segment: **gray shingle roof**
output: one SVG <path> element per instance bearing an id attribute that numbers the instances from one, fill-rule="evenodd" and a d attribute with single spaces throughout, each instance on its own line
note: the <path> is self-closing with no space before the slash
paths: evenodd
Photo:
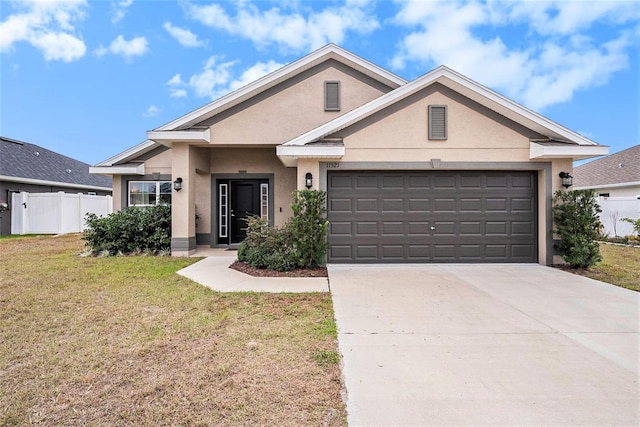
<path id="1" fill-rule="evenodd" d="M 589 187 L 637 182 L 640 182 L 640 144 L 627 149 L 573 168 L 573 174 L 574 178 L 573 183 L 575 188 Z"/>
<path id="2" fill-rule="evenodd" d="M 104 176 L 89 174 L 89 165 L 82 162 L 36 145 L 0 136 L 0 175 L 79 185 L 112 188 L 112 179 Z"/>

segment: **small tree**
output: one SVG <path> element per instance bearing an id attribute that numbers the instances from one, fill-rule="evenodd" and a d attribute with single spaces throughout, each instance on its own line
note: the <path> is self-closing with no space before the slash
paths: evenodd
<path id="1" fill-rule="evenodd" d="M 640 236 L 640 218 L 636 219 L 629 218 L 625 217 L 627 218 L 622 218 L 621 221 L 627 222 L 631 224 L 633 228 L 636 235 Z"/>
<path id="2" fill-rule="evenodd" d="M 291 231 L 298 254 L 299 258 L 298 265 L 303 268 L 315 268 L 324 263 L 324 259 L 328 247 L 327 234 L 329 224 L 325 217 L 326 211 L 326 192 L 314 190 L 302 190 L 294 192 L 294 201 L 291 207 L 293 211 L 293 216 L 291 220 Z"/>
<path id="3" fill-rule="evenodd" d="M 555 246 L 559 251 L 566 262 L 573 268 L 586 268 L 594 265 L 602 259 L 597 241 L 598 231 L 601 226 L 598 216 L 601 210 L 595 199 L 595 192 L 591 190 L 578 190 L 566 191 L 558 190 L 554 196 L 553 214 L 556 226 L 555 233 L 559 235 L 560 240 Z"/>

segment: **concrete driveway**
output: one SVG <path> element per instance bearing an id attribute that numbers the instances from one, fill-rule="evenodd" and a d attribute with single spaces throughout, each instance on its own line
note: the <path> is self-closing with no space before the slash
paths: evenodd
<path id="1" fill-rule="evenodd" d="M 338 328 L 339 347 L 343 357 L 349 426 L 401 425 L 616 425 L 639 426 L 640 399 L 638 386 L 640 297 L 637 293 L 540 265 L 440 265 L 391 265 L 329 265 L 329 277 Z"/>

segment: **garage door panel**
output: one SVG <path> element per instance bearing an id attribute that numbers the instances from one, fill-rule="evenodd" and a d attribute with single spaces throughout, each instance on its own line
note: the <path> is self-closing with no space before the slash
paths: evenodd
<path id="1" fill-rule="evenodd" d="M 449 171 L 367 172 L 328 171 L 328 217 L 330 224 L 328 261 L 333 262 L 535 262 L 537 258 L 537 193 L 535 172 L 455 172 Z"/>

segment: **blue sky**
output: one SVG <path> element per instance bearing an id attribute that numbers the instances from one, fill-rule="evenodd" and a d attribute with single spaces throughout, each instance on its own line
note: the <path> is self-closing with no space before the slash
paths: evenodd
<path id="1" fill-rule="evenodd" d="M 145 132 L 181 116 L 330 42 L 410 80 L 443 64 L 581 134 L 617 152 L 640 143 L 639 131 L 640 77 L 640 3 L 636 1 L 430 1 L 418 0 L 396 1 L 352 0 L 318 1 L 210 1 L 82 0 L 48 1 L 0 0 L 0 135 L 30 142 L 94 165 L 145 140 Z"/>

